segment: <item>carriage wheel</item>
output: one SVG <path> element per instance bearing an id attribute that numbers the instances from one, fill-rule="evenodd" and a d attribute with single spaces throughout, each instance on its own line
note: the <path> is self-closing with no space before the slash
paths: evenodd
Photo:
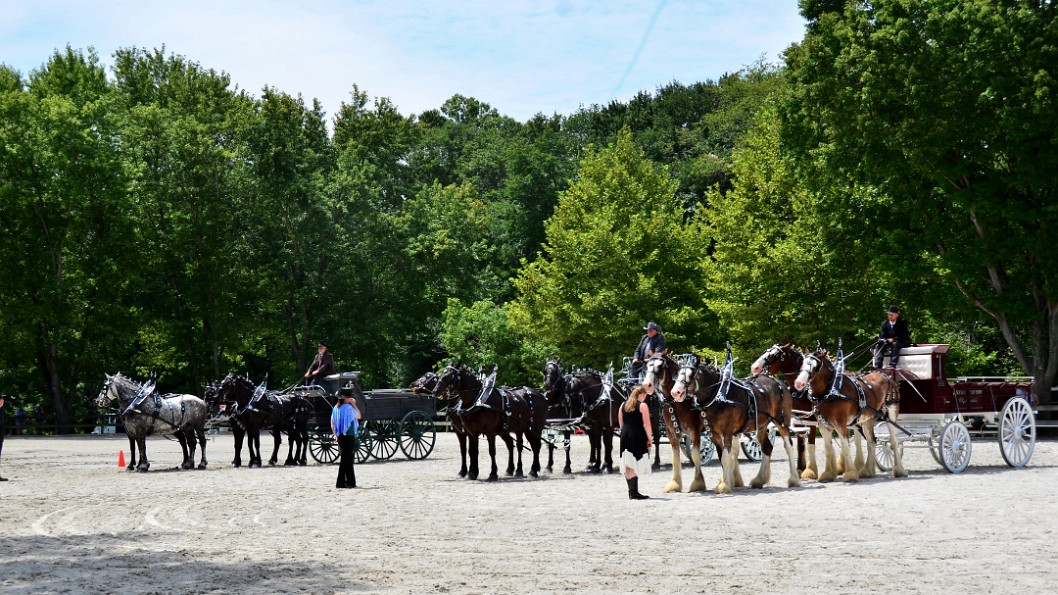
<path id="1" fill-rule="evenodd" d="M 952 473 L 958 473 L 964 470 L 968 464 L 972 449 L 971 437 L 967 428 L 960 420 L 956 419 L 947 423 L 941 432 L 938 448 L 941 459 L 941 463 L 945 469 Z"/>
<path id="2" fill-rule="evenodd" d="M 436 430 L 432 419 L 422 411 L 413 411 L 406 414 L 400 423 L 400 448 L 407 458 L 414 460 L 424 459 L 432 452 L 436 438 Z"/>
<path id="3" fill-rule="evenodd" d="M 700 443 L 701 465 L 704 466 L 709 464 L 716 457 L 716 449 L 714 444 L 713 444 L 709 435 L 703 433 L 700 438 Z"/>
<path id="4" fill-rule="evenodd" d="M 400 432 L 400 423 L 394 420 L 372 420 L 367 424 L 372 436 L 373 442 L 370 449 L 371 456 L 379 460 L 385 460 L 390 458 L 394 455 L 398 448 L 398 440 Z"/>
<path id="5" fill-rule="evenodd" d="M 741 448 L 743 453 L 747 459 L 753 462 L 760 462 L 763 458 L 763 450 L 761 445 L 757 440 L 755 434 L 743 434 L 740 439 Z M 777 433 L 775 427 L 769 426 L 768 431 L 769 438 L 774 446 Z"/>
<path id="6" fill-rule="evenodd" d="M 889 433 L 888 425 L 884 422 L 877 422 L 875 428 L 875 434 L 876 438 L 875 447 L 876 466 L 883 472 L 888 472 L 892 470 L 894 463 L 894 453 L 892 449 L 892 442 L 893 438 Z M 901 455 L 904 451 L 904 443 L 898 438 L 896 439 Z"/>
<path id="7" fill-rule="evenodd" d="M 340 454 L 337 442 L 332 434 L 317 427 L 311 433 L 309 437 L 309 451 L 314 460 L 321 464 L 332 464 L 337 462 Z"/>
<path id="8" fill-rule="evenodd" d="M 370 458 L 374 440 L 370 432 L 365 426 L 361 426 L 357 438 L 356 448 L 354 452 L 354 459 L 355 463 L 362 463 L 366 461 Z"/>
<path id="9" fill-rule="evenodd" d="M 1036 436 L 1035 420 L 1031 408 L 1026 400 L 1020 397 L 1014 397 L 1005 404 L 1000 415 L 998 438 L 1001 452 L 1004 459 L 1010 467 L 1020 468 L 1027 464 L 1033 453 Z"/>

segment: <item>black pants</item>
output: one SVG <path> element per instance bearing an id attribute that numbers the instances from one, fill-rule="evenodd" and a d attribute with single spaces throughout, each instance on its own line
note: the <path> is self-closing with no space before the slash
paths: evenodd
<path id="1" fill-rule="evenodd" d="M 336 485 L 337 488 L 356 487 L 356 481 L 354 467 L 354 461 L 356 446 L 356 438 L 351 435 L 337 436 L 340 453 L 339 466 Z"/>
<path id="2" fill-rule="evenodd" d="M 897 342 L 891 343 L 882 343 L 879 347 L 875 355 L 874 362 L 874 367 L 880 368 L 882 365 L 885 354 L 890 356 L 890 367 L 896 367 L 900 357 L 900 350 L 911 345 Z"/>

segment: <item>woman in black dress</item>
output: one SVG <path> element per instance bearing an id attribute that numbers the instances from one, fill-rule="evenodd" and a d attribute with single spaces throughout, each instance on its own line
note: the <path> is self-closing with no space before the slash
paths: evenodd
<path id="1" fill-rule="evenodd" d="M 639 493 L 638 488 L 639 475 L 650 473 L 651 467 L 649 453 L 652 446 L 652 432 L 648 409 L 645 400 L 647 395 L 644 389 L 640 386 L 634 389 L 619 411 L 620 441 L 621 458 L 628 489 L 629 499 L 646 499 L 650 497 Z"/>

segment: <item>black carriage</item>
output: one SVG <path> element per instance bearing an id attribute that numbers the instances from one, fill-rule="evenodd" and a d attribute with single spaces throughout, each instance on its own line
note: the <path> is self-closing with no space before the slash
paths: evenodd
<path id="1" fill-rule="evenodd" d="M 360 426 L 355 461 L 360 464 L 371 459 L 384 460 L 391 458 L 399 448 L 409 460 L 425 459 L 433 450 L 436 439 L 436 399 L 430 394 L 422 395 L 399 389 L 376 389 L 365 391 L 355 391 L 356 406 L 361 412 Z M 339 457 L 338 445 L 330 427 L 331 411 L 341 398 L 338 393 L 327 393 L 321 386 L 304 387 L 300 393 L 314 404 L 314 416 L 309 438 L 309 451 L 313 458 L 322 465 L 336 463 Z M 338 380 L 339 387 L 351 381 L 358 383 L 359 372 L 344 372 L 328 378 Z"/>

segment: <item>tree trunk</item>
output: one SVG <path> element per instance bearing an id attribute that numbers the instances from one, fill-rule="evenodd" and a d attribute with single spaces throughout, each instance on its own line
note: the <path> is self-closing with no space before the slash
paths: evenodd
<path id="1" fill-rule="evenodd" d="M 55 416 L 55 422 L 58 427 L 57 433 L 69 434 L 72 430 L 72 421 L 63 396 L 58 368 L 57 346 L 53 343 L 49 343 L 40 357 L 42 365 L 41 369 L 44 375 Z"/>

